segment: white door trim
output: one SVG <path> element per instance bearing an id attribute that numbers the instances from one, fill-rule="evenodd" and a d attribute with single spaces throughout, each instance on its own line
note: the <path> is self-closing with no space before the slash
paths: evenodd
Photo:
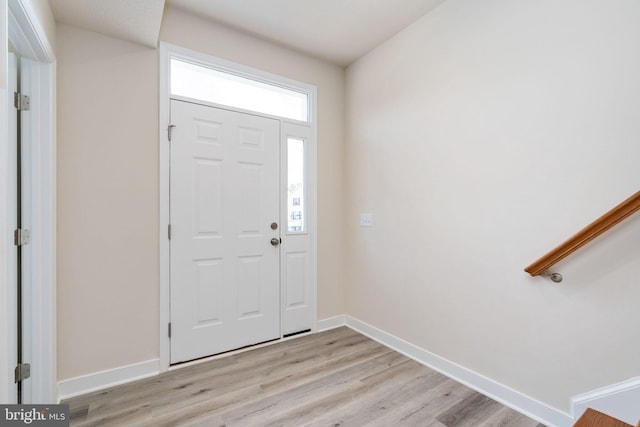
<path id="1" fill-rule="evenodd" d="M 46 63 L 54 63 L 56 59 L 53 47 L 47 37 L 46 32 L 33 7 L 33 1 L 25 0 L 11 0 L 8 2 L 9 16 L 9 24 L 8 28 L 9 34 L 9 38 L 18 52 L 23 56 Z"/>
<path id="2" fill-rule="evenodd" d="M 12 91 L 17 82 L 17 60 L 13 54 L 11 59 L 8 53 L 4 55 L 5 65 L 5 80 L 0 85 L 5 84 L 1 91 L 2 98 L 0 108 L 0 129 L 4 129 L 0 137 L 0 158 L 2 162 L 0 166 L 0 192 L 6 196 L 0 199 L 0 243 L 0 271 L 4 274 L 0 274 L 0 302 L 2 306 L 0 310 L 0 339 L 1 347 L 8 350 L 0 352 L 0 402 L 17 403 L 17 389 L 13 381 L 13 369 L 17 362 L 17 351 L 16 347 L 17 335 L 16 309 L 17 305 L 16 290 L 17 254 L 12 237 L 12 229 L 16 223 L 16 179 L 17 173 L 15 160 L 16 156 L 16 124 L 17 120 L 15 110 L 10 108 L 7 94 Z M 15 126 L 8 126 L 11 122 Z"/>
<path id="3" fill-rule="evenodd" d="M 159 225 L 159 349 L 161 373 L 170 368 L 170 340 L 168 332 L 170 318 L 170 247 L 168 237 L 168 228 L 170 216 L 169 187 L 170 157 L 168 135 L 168 128 L 170 117 L 170 89 L 169 62 L 172 57 L 178 57 L 237 74 L 305 92 L 310 95 L 310 122 L 305 124 L 311 128 L 311 137 L 308 179 L 309 183 L 309 231 L 313 237 L 311 245 L 311 266 L 314 308 L 316 311 L 317 299 L 316 293 L 317 275 L 317 250 L 315 237 L 317 229 L 317 136 L 316 88 L 310 85 L 275 75 L 256 69 L 227 61 L 167 43 L 161 41 L 159 60 Z M 301 124 L 301 122 L 263 114 L 256 114 L 278 119 L 283 123 Z M 197 101 L 199 103 L 241 112 L 248 112 L 243 110 Z M 316 331 L 314 312 L 314 325 L 311 330 Z"/>
<path id="4" fill-rule="evenodd" d="M 0 194 L 8 195 L 11 187 L 10 180 L 12 173 L 9 169 L 9 165 L 7 161 L 9 154 L 8 101 L 8 71 L 9 67 L 8 42 L 7 34 L 8 30 L 8 11 L 7 0 L 0 0 L 0 61 Z M 11 208 L 7 197 L 0 197 L 0 344 L 0 348 L 7 349 L 12 349 L 11 344 L 14 340 L 12 335 L 10 307 L 12 298 L 10 294 L 10 285 L 14 282 L 11 278 L 12 273 L 9 267 L 13 263 L 9 258 L 12 248 L 11 244 L 9 212 Z M 10 381 L 12 364 L 10 351 L 1 351 L 0 356 L 0 402 L 14 402 L 13 391 L 13 386 Z"/>
<path id="5" fill-rule="evenodd" d="M 28 58 L 23 86 L 33 91 L 32 96 L 39 102 L 32 102 L 26 133 L 36 142 L 29 151 L 31 192 L 28 203 L 31 207 L 29 221 L 31 227 L 37 229 L 37 236 L 33 235 L 28 254 L 32 268 L 28 273 L 30 294 L 38 297 L 30 298 L 26 313 L 29 317 L 29 351 L 33 374 L 27 387 L 28 393 L 25 402 L 42 403 L 52 403 L 57 401 L 56 369 L 55 252 L 55 236 L 56 216 L 55 197 L 56 191 L 55 154 L 55 56 L 51 44 L 31 2 L 20 0 L 10 1 L 0 0 L 0 34 L 7 34 L 12 44 L 23 58 Z M 12 228 L 16 226 L 8 221 L 7 213 L 16 208 L 15 203 L 6 199 L 0 206 L 0 253 L 14 248 Z M 4 382 L 6 376 L 13 379 L 13 368 L 2 359 L 0 393 L 0 401 L 7 402 L 8 390 Z M 0 36 L 1 54 L 0 88 L 6 87 L 6 76 L 7 40 Z M 6 162 L 0 165 L 0 188 L 7 189 L 12 181 Z M 0 330 L 0 347 L 15 349 L 15 344 L 5 331 Z M 0 296 L 4 296 L 12 284 L 5 275 L 0 280 Z M 13 95 L 2 89 L 0 96 L 3 111 L 7 107 Z M 2 260 L 2 270 L 15 274 L 15 262 Z M 4 131 L 0 136 L 0 151 L 6 152 L 8 140 Z M 6 114 L 2 114 L 2 129 L 7 129 Z M 2 310 L 3 316 L 10 316 L 9 311 Z M 8 324 L 3 318 L 0 324 Z"/>
<path id="6" fill-rule="evenodd" d="M 47 403 L 57 401 L 56 349 L 56 291 L 55 236 L 56 224 L 55 121 L 54 101 L 55 71 L 54 65 L 28 59 L 22 60 L 22 91 L 29 94 L 33 101 L 28 119 L 23 119 L 23 135 L 31 144 L 24 154 L 25 172 L 29 174 L 27 192 L 23 197 L 23 221 L 24 227 L 31 231 L 31 243 L 23 248 L 23 277 L 25 294 L 23 302 L 28 331 L 25 355 L 31 365 L 32 377 L 24 383 L 23 393 L 33 403 Z"/>

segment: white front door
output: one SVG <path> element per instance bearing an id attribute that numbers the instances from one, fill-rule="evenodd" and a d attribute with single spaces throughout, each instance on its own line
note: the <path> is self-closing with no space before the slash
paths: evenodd
<path id="1" fill-rule="evenodd" d="M 270 340 L 280 338 L 279 244 L 280 240 L 279 183 L 280 125 L 277 120 L 181 101 L 171 100 L 170 180 L 170 260 L 171 363 L 186 361 Z"/>

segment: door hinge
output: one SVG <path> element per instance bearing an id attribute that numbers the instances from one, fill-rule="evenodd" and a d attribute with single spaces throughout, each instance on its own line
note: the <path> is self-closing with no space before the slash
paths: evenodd
<path id="1" fill-rule="evenodd" d="M 26 245 L 30 243 L 30 230 L 24 229 L 16 229 L 14 232 L 14 242 L 15 246 L 21 246 Z"/>
<path id="2" fill-rule="evenodd" d="M 176 125 L 174 125 L 170 124 L 169 126 L 168 124 L 168 140 L 171 141 L 172 139 L 172 129 L 176 127 Z"/>
<path id="3" fill-rule="evenodd" d="M 172 234 L 171 224 L 169 224 L 168 227 L 168 239 L 171 240 Z"/>
<path id="4" fill-rule="evenodd" d="M 30 108 L 30 97 L 26 95 L 22 95 L 22 94 L 18 92 L 14 92 L 14 104 L 15 108 L 19 111 L 28 111 Z"/>
<path id="5" fill-rule="evenodd" d="M 26 379 L 30 378 L 30 364 L 26 363 L 21 363 L 16 366 L 15 371 L 15 383 L 17 383 Z"/>
<path id="6" fill-rule="evenodd" d="M 171 338 L 172 332 L 172 325 L 170 321 L 168 324 L 168 337 Z"/>

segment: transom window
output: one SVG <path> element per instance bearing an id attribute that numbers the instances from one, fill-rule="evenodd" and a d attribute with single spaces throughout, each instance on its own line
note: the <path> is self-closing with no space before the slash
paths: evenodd
<path id="1" fill-rule="evenodd" d="M 170 62 L 170 90 L 171 94 L 205 101 L 251 111 L 306 122 L 310 122 L 309 111 L 309 94 L 237 75 L 178 59 L 172 58 Z"/>

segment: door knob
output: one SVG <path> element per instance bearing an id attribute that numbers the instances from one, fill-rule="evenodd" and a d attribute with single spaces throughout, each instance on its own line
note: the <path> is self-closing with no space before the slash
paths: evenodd
<path id="1" fill-rule="evenodd" d="M 280 243 L 280 239 L 276 238 L 272 238 L 270 243 L 274 246 L 278 246 Z"/>

